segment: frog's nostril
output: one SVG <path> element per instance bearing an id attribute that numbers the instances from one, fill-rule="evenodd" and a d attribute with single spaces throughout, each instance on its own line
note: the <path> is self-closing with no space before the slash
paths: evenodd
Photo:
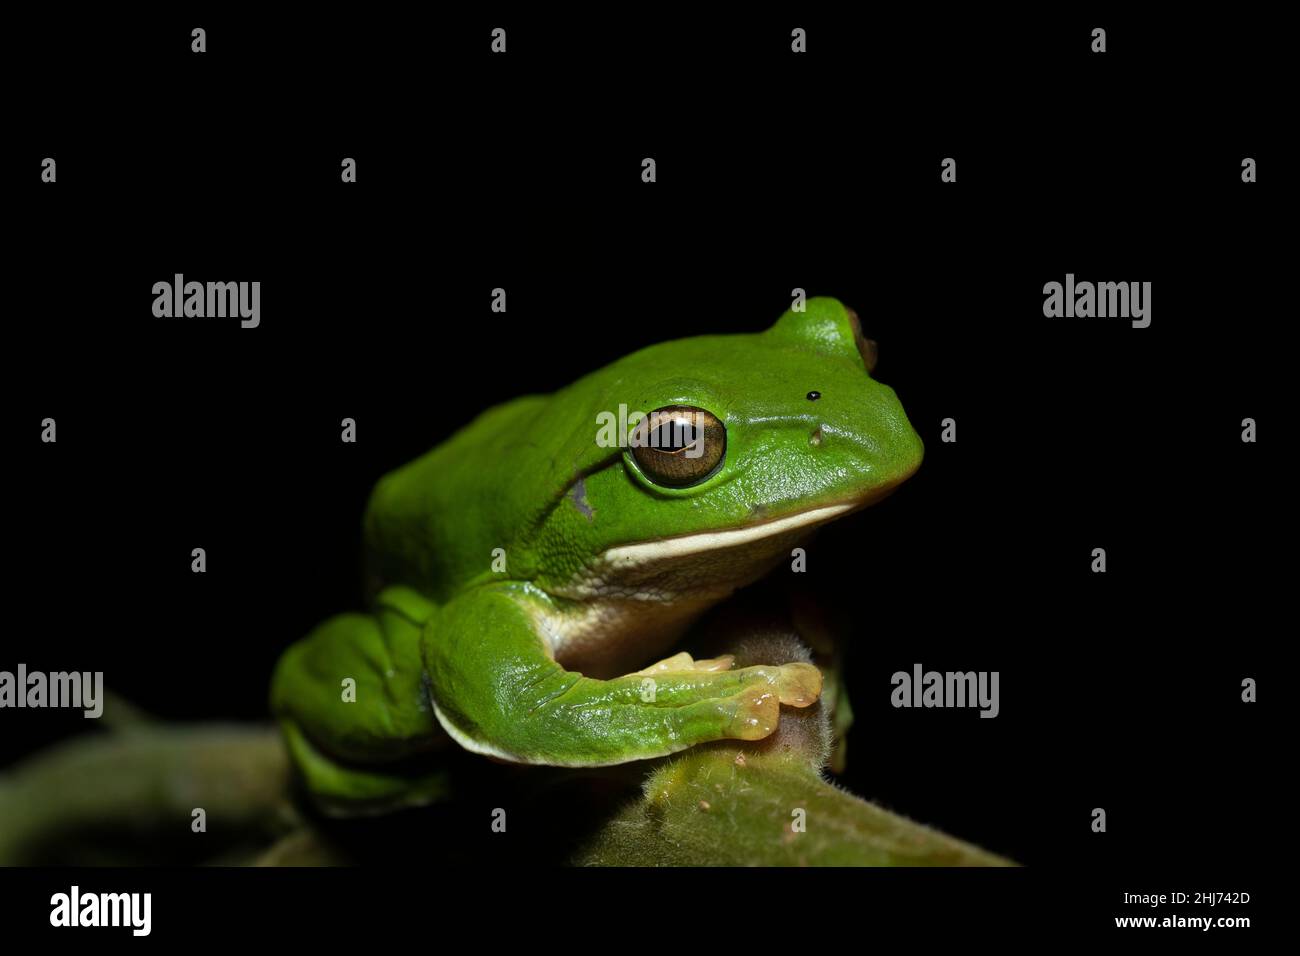
<path id="1" fill-rule="evenodd" d="M 822 428 L 819 424 L 810 435 L 809 442 L 812 447 L 818 447 L 822 442 Z"/>

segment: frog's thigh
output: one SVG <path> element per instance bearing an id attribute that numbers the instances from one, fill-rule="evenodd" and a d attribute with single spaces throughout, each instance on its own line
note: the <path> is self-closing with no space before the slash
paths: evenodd
<path id="1" fill-rule="evenodd" d="M 804 707 L 814 702 L 820 691 L 820 672 L 803 663 L 731 669 L 729 660 L 695 662 L 680 654 L 640 673 L 602 681 L 564 670 L 550 655 L 538 631 L 546 599 L 515 585 L 494 585 L 470 591 L 443 607 L 425 630 L 424 653 L 436 713 L 444 728 L 467 749 L 512 761 L 569 766 L 596 766 L 665 755 L 698 743 L 725 738 L 758 739 L 769 735 L 777 726 L 780 703 Z"/>
<path id="2" fill-rule="evenodd" d="M 432 715 L 424 685 L 419 646 L 419 625 L 381 596 L 374 614 L 346 614 L 329 619 L 287 650 L 278 663 L 272 683 L 272 709 L 284 728 L 289 746 L 312 791 L 329 796 L 376 797 L 391 789 L 402 789 L 409 781 L 409 773 L 383 766 L 426 750 L 445 739 Z"/>

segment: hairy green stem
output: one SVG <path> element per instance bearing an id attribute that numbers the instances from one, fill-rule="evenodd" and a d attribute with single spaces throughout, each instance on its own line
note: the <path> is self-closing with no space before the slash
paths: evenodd
<path id="1" fill-rule="evenodd" d="M 645 784 L 644 796 L 615 815 L 577 855 L 575 862 L 586 865 L 628 865 L 902 866 L 907 865 L 968 866 L 1008 865 L 1008 861 L 862 800 L 833 785 L 801 754 L 777 748 L 761 751 L 722 746 L 695 748 L 653 772 Z"/>

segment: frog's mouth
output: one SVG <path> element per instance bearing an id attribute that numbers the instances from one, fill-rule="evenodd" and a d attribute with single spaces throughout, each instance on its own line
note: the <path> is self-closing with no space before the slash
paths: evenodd
<path id="1" fill-rule="evenodd" d="M 785 555 L 819 527 L 881 499 L 890 489 L 877 488 L 868 494 L 725 529 L 698 532 L 615 546 L 601 552 L 593 562 L 554 594 L 574 601 L 567 615 L 557 615 L 543 623 L 555 655 L 565 666 L 594 676 L 626 674 L 632 662 L 671 646 L 700 614 L 735 591 L 762 578 Z"/>
<path id="2" fill-rule="evenodd" d="M 823 505 L 790 514 L 724 529 L 690 533 L 611 547 L 601 554 L 602 561 L 612 569 L 631 569 L 696 562 L 703 556 L 716 554 L 777 553 L 789 543 L 802 538 L 819 526 L 876 503 L 890 494 L 901 483 L 902 479 L 848 499 Z"/>
<path id="3" fill-rule="evenodd" d="M 614 676 L 628 671 L 636 660 L 659 653 L 677 641 L 688 626 L 709 607 L 767 573 L 777 559 L 817 527 L 861 506 L 858 502 L 840 502 L 723 530 L 698 532 L 612 547 L 599 554 L 592 564 L 555 594 L 576 602 L 567 615 L 555 615 L 541 622 L 555 657 L 567 667 L 592 676 Z"/>
<path id="4" fill-rule="evenodd" d="M 823 506 L 749 525 L 723 530 L 693 533 L 610 548 L 601 556 L 612 565 L 624 567 L 658 563 L 697 554 L 715 552 L 744 546 L 763 539 L 799 532 L 841 516 L 864 505 L 856 502 L 849 502 Z"/>

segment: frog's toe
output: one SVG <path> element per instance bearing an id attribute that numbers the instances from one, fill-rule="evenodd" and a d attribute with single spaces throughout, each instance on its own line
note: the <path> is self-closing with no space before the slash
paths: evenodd
<path id="1" fill-rule="evenodd" d="M 748 687 L 732 697 L 724 699 L 721 704 L 729 718 L 725 735 L 730 738 L 746 740 L 757 740 L 767 737 L 775 730 L 779 722 L 780 700 L 770 687 L 761 684 Z"/>
<path id="2" fill-rule="evenodd" d="M 697 671 L 714 672 L 730 670 L 734 665 L 735 659 L 734 655 L 728 654 L 716 658 L 699 660 L 694 662 L 693 669 Z"/>
<path id="3" fill-rule="evenodd" d="M 681 652 L 634 673 L 638 676 L 651 676 L 670 673 L 689 672 L 715 672 L 729 670 L 734 664 L 734 655 L 725 655 L 712 659 L 694 660 L 689 653 Z"/>
<path id="4" fill-rule="evenodd" d="M 810 706 L 818 700 L 821 692 L 823 680 L 820 670 L 814 665 L 803 662 L 793 662 L 779 666 L 776 682 L 780 703 L 801 708 Z"/>

